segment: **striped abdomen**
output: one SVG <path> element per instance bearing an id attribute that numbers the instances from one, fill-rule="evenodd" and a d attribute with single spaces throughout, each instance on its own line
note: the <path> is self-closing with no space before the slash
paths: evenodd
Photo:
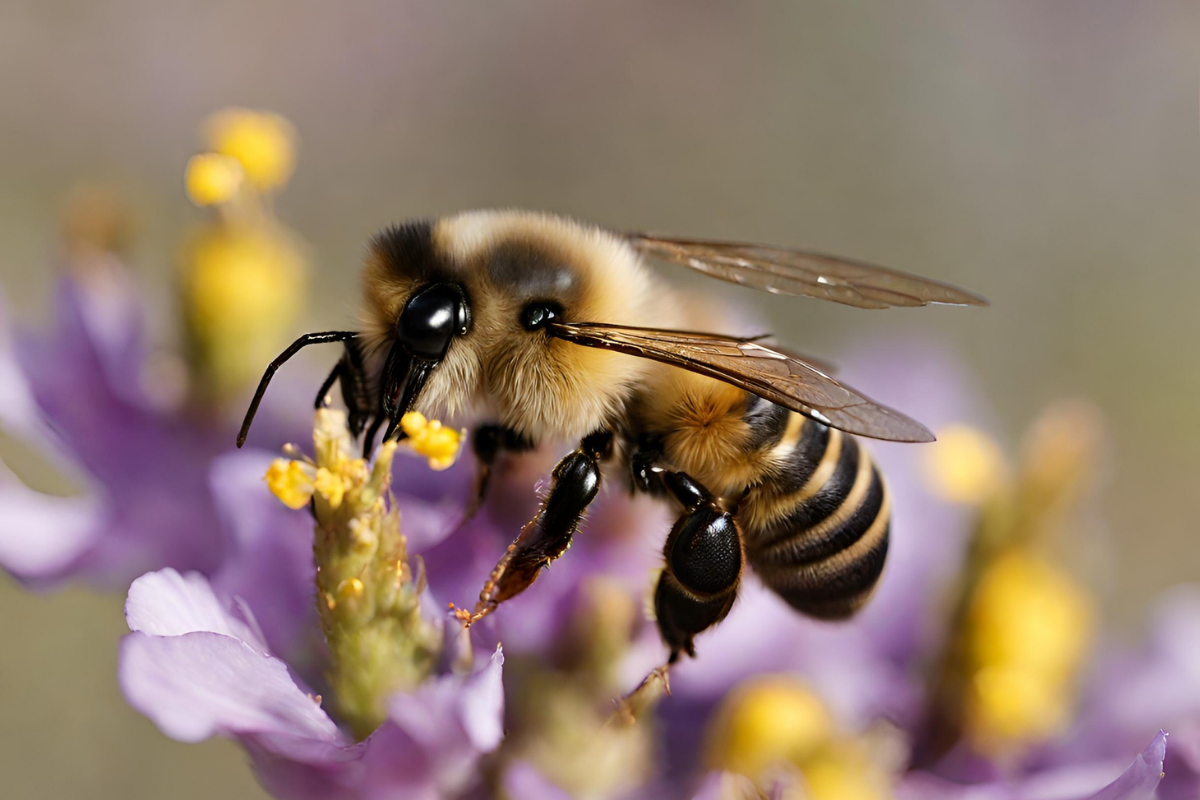
<path id="1" fill-rule="evenodd" d="M 888 547 L 890 505 L 886 486 L 870 457 L 854 437 L 781 408 L 777 412 L 760 414 L 758 425 L 778 431 L 760 431 L 764 448 L 771 448 L 770 465 L 761 481 L 749 490 L 739 507 L 737 518 L 743 530 L 748 561 L 766 584 L 801 613 L 824 619 L 844 618 L 858 609 L 869 596 L 882 571 Z"/>

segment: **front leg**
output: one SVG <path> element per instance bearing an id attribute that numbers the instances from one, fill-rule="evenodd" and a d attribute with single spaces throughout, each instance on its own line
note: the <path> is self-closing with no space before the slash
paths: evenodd
<path id="1" fill-rule="evenodd" d="M 493 570 L 472 613 L 467 613 L 464 609 L 456 611 L 456 616 L 468 625 L 491 613 L 502 602 L 521 593 L 533 583 L 542 569 L 566 552 L 587 508 L 599 491 L 601 480 L 600 463 L 612 452 L 613 434 L 608 430 L 601 430 L 584 438 L 577 449 L 562 459 L 553 471 L 551 488 L 537 515 L 525 526 Z"/>

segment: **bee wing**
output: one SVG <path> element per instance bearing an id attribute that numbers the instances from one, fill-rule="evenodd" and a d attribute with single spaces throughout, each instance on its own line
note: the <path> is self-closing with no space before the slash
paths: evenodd
<path id="1" fill-rule="evenodd" d="M 630 327 L 597 323 L 552 323 L 547 327 L 551 335 L 579 345 L 601 348 L 662 362 L 726 382 L 830 426 L 850 433 L 878 439 L 905 442 L 929 442 L 936 438 L 921 424 L 892 409 L 874 402 L 802 359 L 786 354 L 753 340 L 710 334 Z"/>
<path id="2" fill-rule="evenodd" d="M 715 278 L 773 293 L 817 298 L 862 308 L 877 309 L 900 306 L 909 307 L 937 304 L 983 306 L 988 304 L 984 298 L 951 285 L 884 267 L 816 253 L 760 245 L 704 240 L 664 238 L 645 234 L 626 234 L 627 241 L 642 254 L 686 266 Z"/>

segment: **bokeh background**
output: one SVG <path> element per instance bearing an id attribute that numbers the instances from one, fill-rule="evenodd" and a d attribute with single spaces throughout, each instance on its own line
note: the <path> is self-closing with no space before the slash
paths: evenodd
<path id="1" fill-rule="evenodd" d="M 1044 404 L 1063 395 L 1090 397 L 1109 419 L 1113 451 L 1102 506 L 1114 542 L 1108 615 L 1131 631 L 1147 599 L 1166 585 L 1200 577 L 1195 501 L 1200 484 L 1200 321 L 1200 140 L 1197 115 L 1200 6 L 1187 0 L 949 0 L 789 2 L 626 1 L 400 2 L 3 0 L 0 4 L 0 282 L 22 324 L 46 321 L 63 201 L 80 181 L 105 182 L 126 197 L 138 229 L 131 261 L 160 307 L 159 340 L 170 345 L 174 271 L 181 234 L 198 216 L 183 193 L 182 170 L 203 117 L 228 104 L 273 109 L 293 120 L 301 136 L 300 166 L 276 211 L 311 244 L 315 302 L 297 331 L 343 326 L 352 315 L 364 238 L 388 222 L 475 207 L 516 206 L 555 210 L 611 226 L 809 246 L 949 280 L 986 294 L 992 308 L 869 312 L 730 289 L 786 340 L 811 353 L 832 353 L 866 337 L 913 333 L 941 339 L 961 350 L 993 407 L 1000 439 L 1009 445 Z M 0 581 L 0 773 L 4 797 L 260 797 L 233 744 L 187 746 L 170 742 L 122 702 L 113 679 L 123 597 L 73 589 L 38 598 Z"/>

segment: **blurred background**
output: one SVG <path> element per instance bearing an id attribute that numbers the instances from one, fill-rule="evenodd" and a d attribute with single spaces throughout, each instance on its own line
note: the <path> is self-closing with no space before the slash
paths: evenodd
<path id="1" fill-rule="evenodd" d="M 960 349 L 994 411 L 998 437 L 1008 446 L 1046 403 L 1065 394 L 1094 400 L 1109 419 L 1113 454 L 1102 508 L 1116 548 L 1110 616 L 1130 630 L 1151 594 L 1200 574 L 1193 503 L 1200 480 L 1199 360 L 1200 151 L 1196 44 L 1200 7 L 1185 0 L 1024 0 L 872 2 L 555 2 L 429 3 L 212 0 L 198 5 L 145 0 L 2 0 L 0 18 L 0 283 L 21 325 L 46 324 L 64 200 L 83 181 L 113 186 L 129 205 L 136 228 L 131 262 L 154 299 L 156 341 L 172 344 L 176 265 L 182 235 L 199 217 L 183 191 L 182 172 L 205 116 L 229 104 L 271 109 L 292 120 L 300 136 L 299 166 L 275 213 L 309 242 L 315 301 L 294 332 L 344 326 L 352 317 L 365 237 L 390 222 L 478 207 L 515 206 L 557 211 L 618 228 L 804 246 L 886 264 L 963 285 L 989 297 L 992 308 L 872 312 L 729 289 L 786 341 L 813 354 L 835 354 L 853 342 L 913 333 Z M 123 597 L 74 589 L 38 598 L 0 582 L 5 657 L 0 660 L 0 769 L 7 797 L 256 797 L 261 795 L 235 747 L 221 740 L 194 747 L 171 742 L 122 702 L 113 679 Z M 681 269 L 663 267 L 670 279 L 692 281 Z"/>

